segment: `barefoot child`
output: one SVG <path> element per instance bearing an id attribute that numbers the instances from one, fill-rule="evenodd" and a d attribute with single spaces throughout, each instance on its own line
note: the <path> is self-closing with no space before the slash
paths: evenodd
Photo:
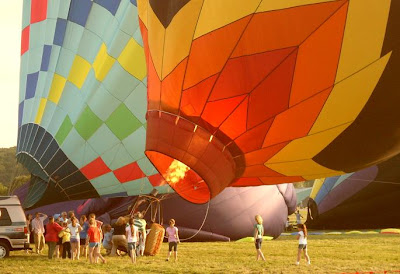
<path id="1" fill-rule="evenodd" d="M 97 263 L 98 258 L 100 258 L 104 264 L 106 261 L 102 256 L 100 253 L 100 245 L 101 237 L 99 228 L 96 225 L 96 221 L 94 218 L 90 218 L 89 221 L 89 228 L 87 234 L 86 242 L 89 243 L 89 260 L 91 264 L 93 263 Z"/>
<path id="2" fill-rule="evenodd" d="M 297 264 L 298 266 L 301 258 L 301 251 L 303 250 L 305 258 L 308 264 L 310 265 L 310 258 L 307 252 L 307 235 L 308 237 L 307 229 L 305 224 L 298 224 L 298 234 L 297 239 L 299 240 L 298 251 L 296 266 Z"/>
<path id="3" fill-rule="evenodd" d="M 138 233 L 138 229 L 135 225 L 134 227 L 134 218 L 130 218 L 129 221 L 129 226 L 126 227 L 126 235 L 128 250 L 128 252 L 130 255 L 132 263 L 136 263 L 136 244 L 138 240 L 139 236 Z"/>
<path id="4" fill-rule="evenodd" d="M 264 233 L 263 220 L 261 216 L 260 215 L 256 215 L 255 218 L 256 223 L 254 226 L 254 241 L 257 253 L 257 262 L 260 258 L 261 257 L 264 262 L 265 260 L 265 258 L 261 249 L 261 246 L 263 238 Z"/>
<path id="5" fill-rule="evenodd" d="M 178 228 L 176 227 L 175 226 L 175 221 L 174 219 L 170 219 L 169 222 L 169 227 L 167 227 L 166 231 L 166 235 L 168 239 L 169 246 L 169 250 L 168 255 L 166 261 L 169 261 L 170 256 L 172 251 L 173 248 L 174 250 L 174 257 L 176 262 L 177 260 L 177 247 L 178 243 L 180 243 L 178 232 Z"/>

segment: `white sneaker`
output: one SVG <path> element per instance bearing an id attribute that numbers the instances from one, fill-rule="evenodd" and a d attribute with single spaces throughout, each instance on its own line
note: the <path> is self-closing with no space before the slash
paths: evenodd
<path id="1" fill-rule="evenodd" d="M 294 263 L 298 266 L 299 264 L 299 262 Z"/>
<path id="2" fill-rule="evenodd" d="M 311 265 L 311 262 L 309 261 L 306 263 L 309 265 Z"/>

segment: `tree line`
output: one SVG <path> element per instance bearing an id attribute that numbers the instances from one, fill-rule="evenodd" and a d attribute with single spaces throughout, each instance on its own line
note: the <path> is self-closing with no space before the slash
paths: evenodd
<path id="1" fill-rule="evenodd" d="M 17 163 L 16 158 L 16 146 L 8 148 L 0 148 L 0 196 L 4 195 L 8 195 L 9 190 L 11 194 L 14 190 L 30 180 L 30 174 L 27 169 L 24 168 L 21 164 Z"/>

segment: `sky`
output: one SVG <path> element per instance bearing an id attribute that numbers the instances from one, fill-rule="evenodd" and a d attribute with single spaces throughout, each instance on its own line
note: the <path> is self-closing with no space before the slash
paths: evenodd
<path id="1" fill-rule="evenodd" d="M 17 142 L 18 114 L 19 81 L 20 59 L 20 47 L 22 16 L 22 6 L 23 0 L 0 0 L 0 147 L 7 147 L 16 146 Z"/>

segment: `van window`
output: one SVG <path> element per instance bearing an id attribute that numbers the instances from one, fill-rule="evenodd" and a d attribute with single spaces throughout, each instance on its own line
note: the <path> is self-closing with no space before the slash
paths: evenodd
<path id="1" fill-rule="evenodd" d="M 12 225 L 12 221 L 11 220 L 8 212 L 6 208 L 0 208 L 0 226 L 8 226 Z"/>

